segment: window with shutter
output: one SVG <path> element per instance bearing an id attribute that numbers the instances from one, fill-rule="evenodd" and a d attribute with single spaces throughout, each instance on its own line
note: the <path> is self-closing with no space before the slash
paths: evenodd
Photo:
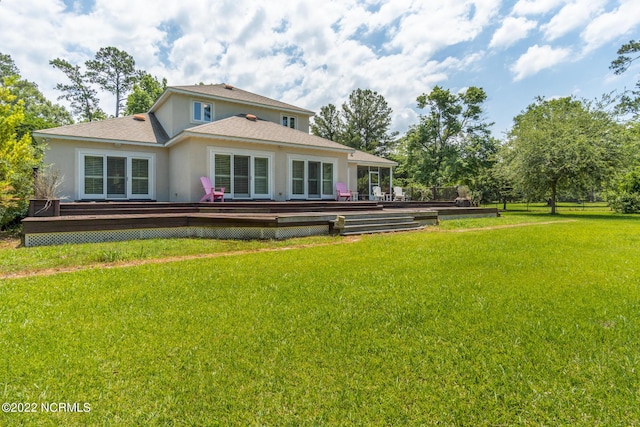
<path id="1" fill-rule="evenodd" d="M 229 193 L 232 191 L 231 186 L 231 156 L 226 154 L 215 154 L 214 169 L 214 186 L 217 188 L 225 187 L 225 192 Z"/>
<path id="2" fill-rule="evenodd" d="M 267 195 L 269 192 L 269 159 L 256 157 L 254 160 L 254 190 L 255 194 L 260 195 Z"/>
<path id="3" fill-rule="evenodd" d="M 233 187 L 234 196 L 239 197 L 249 197 L 250 193 L 249 190 L 249 156 L 244 156 L 234 155 L 234 189 Z"/>
<path id="4" fill-rule="evenodd" d="M 98 195 L 102 196 L 104 193 L 104 181 L 103 156 L 84 156 L 84 193 L 88 195 Z"/>
<path id="5" fill-rule="evenodd" d="M 304 183 L 305 175 L 305 162 L 303 161 L 294 160 L 292 163 L 292 193 L 295 195 L 304 195 L 305 193 Z"/>

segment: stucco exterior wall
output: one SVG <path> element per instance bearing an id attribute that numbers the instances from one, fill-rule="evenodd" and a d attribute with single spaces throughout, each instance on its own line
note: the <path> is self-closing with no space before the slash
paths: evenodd
<path id="1" fill-rule="evenodd" d="M 124 153 L 137 153 L 154 154 L 155 160 L 153 171 L 154 175 L 153 180 L 155 200 L 162 201 L 169 201 L 169 196 L 168 155 L 168 151 L 161 147 L 128 145 L 124 144 L 117 148 L 114 144 L 58 139 L 52 139 L 45 151 L 44 163 L 49 164 L 61 171 L 63 178 L 60 190 L 63 202 L 80 200 L 79 185 L 80 173 L 78 169 L 79 159 L 79 153 L 83 150 L 98 150 L 108 155 L 120 156 Z"/>
<path id="2" fill-rule="evenodd" d="M 298 158 L 318 158 L 335 160 L 336 168 L 333 180 L 347 182 L 348 176 L 347 153 L 291 147 L 278 145 L 249 143 L 201 138 L 190 138 L 180 143 L 170 147 L 171 195 L 171 201 L 188 202 L 198 202 L 204 193 L 200 181 L 201 176 L 212 176 L 212 151 L 241 153 L 246 154 L 257 152 L 270 155 L 273 160 L 271 171 L 272 186 L 271 199 L 279 201 L 289 200 L 291 196 L 289 192 L 290 169 L 289 164 L 291 156 Z"/>
<path id="3" fill-rule="evenodd" d="M 219 120 L 241 114 L 253 114 L 262 119 L 277 123 L 282 123 L 282 115 L 293 116 L 297 118 L 297 129 L 309 133 L 309 117 L 302 114 L 287 113 L 274 109 L 250 105 L 235 103 L 233 101 L 213 100 L 197 95 L 172 94 L 155 112 L 156 116 L 169 136 L 173 137 L 181 131 L 185 129 L 203 124 L 203 122 L 196 122 L 192 120 L 193 114 L 192 110 L 194 101 L 205 103 L 211 103 L 213 106 L 213 121 Z"/>

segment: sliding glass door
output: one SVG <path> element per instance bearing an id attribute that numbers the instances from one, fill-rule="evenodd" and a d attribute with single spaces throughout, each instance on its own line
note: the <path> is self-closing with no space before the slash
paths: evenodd
<path id="1" fill-rule="evenodd" d="M 107 199 L 126 199 L 127 197 L 126 185 L 127 173 L 126 174 L 127 159 L 123 157 L 106 157 L 107 167 Z"/>
<path id="2" fill-rule="evenodd" d="M 212 151 L 212 160 L 213 169 L 211 174 L 214 186 L 218 189 L 224 186 L 226 197 L 232 199 L 266 199 L 271 198 L 271 155 L 261 155 L 257 153 L 253 154 L 248 152 L 238 154 Z"/>
<path id="3" fill-rule="evenodd" d="M 79 173 L 80 177 L 79 188 L 79 199 L 101 200 L 152 199 L 152 163 L 153 155 L 145 156 L 135 154 L 114 155 L 91 153 L 79 153 Z"/>
<path id="4" fill-rule="evenodd" d="M 289 167 L 290 191 L 289 198 L 294 199 L 333 199 L 334 195 L 335 181 L 334 171 L 335 167 L 335 163 L 331 158 L 331 161 L 316 160 L 312 159 L 290 159 Z"/>
<path id="5" fill-rule="evenodd" d="M 321 162 L 309 161 L 308 164 L 307 194 L 307 197 L 311 199 L 314 198 L 321 198 L 320 184 L 321 182 Z"/>

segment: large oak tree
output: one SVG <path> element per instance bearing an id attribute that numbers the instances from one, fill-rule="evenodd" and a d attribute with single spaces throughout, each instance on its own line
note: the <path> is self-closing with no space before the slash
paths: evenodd
<path id="1" fill-rule="evenodd" d="M 600 184 L 613 174 L 620 160 L 624 136 L 624 130 L 609 113 L 588 102 L 570 97 L 555 99 L 538 98 L 519 115 L 515 117 L 513 127 L 508 133 L 507 142 L 503 148 L 503 154 L 515 187 L 531 199 L 548 198 L 551 208 L 551 213 L 555 214 L 559 191 L 592 188 Z"/>

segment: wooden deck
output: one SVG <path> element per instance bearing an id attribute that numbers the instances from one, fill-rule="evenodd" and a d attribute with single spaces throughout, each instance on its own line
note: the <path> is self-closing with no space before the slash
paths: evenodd
<path id="1" fill-rule="evenodd" d="M 28 217 L 23 220 L 23 242 L 25 246 L 36 246 L 56 244 L 110 241 L 152 238 L 187 237 L 198 237 L 232 239 L 276 239 L 333 233 L 337 218 L 360 218 L 367 215 L 377 220 L 370 231 L 362 232 L 394 231 L 393 219 L 400 214 L 407 216 L 422 226 L 437 223 L 440 219 L 476 216 L 497 216 L 496 208 L 457 208 L 452 203 L 392 202 L 359 201 L 355 202 L 242 202 L 188 203 L 138 202 L 96 202 L 64 203 L 60 205 L 60 216 L 44 217 Z"/>

